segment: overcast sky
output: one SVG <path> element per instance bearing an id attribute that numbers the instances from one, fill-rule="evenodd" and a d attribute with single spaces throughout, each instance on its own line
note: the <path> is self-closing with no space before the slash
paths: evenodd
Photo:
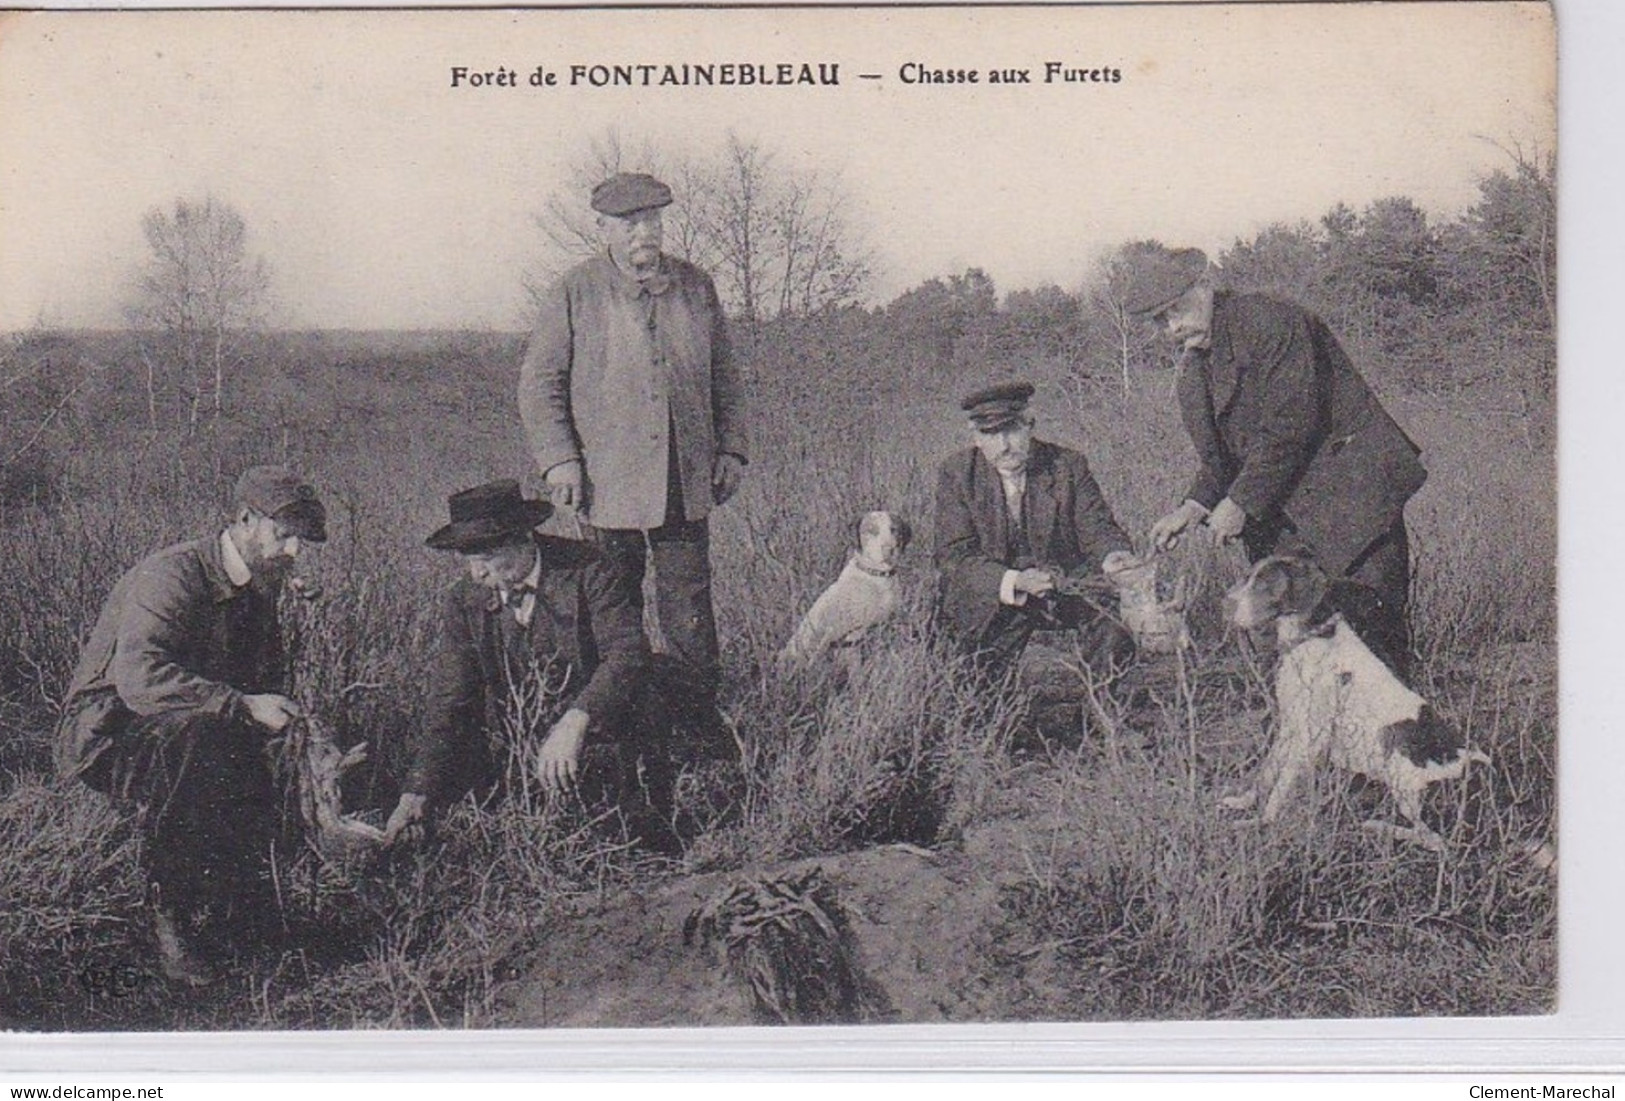
<path id="1" fill-rule="evenodd" d="M 523 315 L 518 276 L 542 244 L 532 219 L 589 140 L 614 126 L 630 144 L 647 135 L 700 153 L 718 147 L 730 130 L 774 148 L 785 161 L 841 174 L 880 258 L 877 301 L 930 277 L 981 265 L 1004 290 L 1047 282 L 1076 286 L 1093 256 L 1125 238 L 1149 236 L 1218 249 L 1272 221 L 1317 217 L 1330 206 L 1403 193 L 1444 217 L 1470 204 L 1479 175 L 1508 161 L 1501 147 L 1549 148 L 1554 140 L 1554 41 L 1544 5 L 1455 3 L 964 10 L 474 12 L 220 12 L 29 14 L 0 19 L 0 326 L 113 324 L 141 251 L 140 214 L 179 195 L 214 195 L 239 207 L 275 273 L 279 324 L 295 327 L 518 326 Z M 572 63 L 836 62 L 839 88 L 569 88 Z M 1032 86 L 906 86 L 898 74 L 906 62 L 954 69 L 1030 68 Z M 557 88 L 452 89 L 450 68 L 533 70 L 539 63 L 563 73 Z M 1043 64 L 1120 70 L 1118 83 L 1044 85 Z"/>

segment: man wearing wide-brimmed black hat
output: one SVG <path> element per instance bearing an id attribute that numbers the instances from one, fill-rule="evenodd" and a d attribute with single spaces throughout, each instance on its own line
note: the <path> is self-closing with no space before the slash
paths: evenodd
<path id="1" fill-rule="evenodd" d="M 593 544 L 536 533 L 553 510 L 549 502 L 524 498 L 517 480 L 499 480 L 453 494 L 449 499 L 450 522 L 427 537 L 427 546 L 459 554 L 468 572 L 447 594 L 440 638 L 429 674 L 427 717 L 412 747 L 412 761 L 399 802 L 385 830 L 391 842 L 416 825 L 430 808 L 497 782 L 506 763 L 493 758 L 488 732 L 521 717 L 503 708 L 526 697 L 549 725 L 534 758 L 524 762 L 552 793 L 570 790 L 582 775 L 585 752 L 593 741 L 620 742 L 632 737 L 636 709 L 645 697 L 651 662 L 636 595 Z"/>
<path id="2" fill-rule="evenodd" d="M 243 472 L 235 486 L 231 519 L 222 531 L 153 553 L 120 578 L 103 607 L 70 684 L 56 742 L 58 769 L 135 810 L 163 972 L 172 981 L 199 987 L 213 981 L 214 971 L 197 941 L 207 919 L 224 918 L 233 926 L 263 920 L 275 910 L 268 875 L 269 844 L 279 817 L 264 743 L 300 713 L 288 691 L 276 597 L 304 546 L 326 541 L 325 510 L 313 487 L 284 466 L 259 466 Z"/>
<path id="3" fill-rule="evenodd" d="M 1182 504 L 1155 522 L 1150 532 L 1154 546 L 1167 547 L 1200 521 L 1223 543 L 1240 539 L 1252 559 L 1283 552 L 1311 553 L 1334 580 L 1332 599 L 1375 652 L 1403 675 L 1408 671 L 1410 646 L 1406 615 L 1411 570 L 1403 507 L 1427 477 L 1416 446 L 1385 410 L 1322 319 L 1297 305 L 1264 295 L 1219 290 L 1205 254 L 1195 249 L 1158 248 L 1141 254 L 1131 270 L 1124 301 L 1126 311 L 1164 324 L 1181 349 L 1178 394 L 1182 417 L 1198 454 L 1199 468 Z"/>
<path id="4" fill-rule="evenodd" d="M 590 201 L 607 250 L 571 269 L 542 296 L 520 374 L 519 405 L 530 448 L 556 506 L 575 511 L 613 564 L 639 585 L 652 561 L 658 626 L 670 653 L 688 667 L 687 685 L 698 703 L 712 701 L 719 681 L 718 646 L 711 596 L 708 520 L 711 511 L 734 495 L 747 459 L 742 387 L 714 283 L 700 268 L 662 252 L 664 209 L 674 200 L 669 186 L 645 173 L 619 173 L 594 187 Z"/>
<path id="5" fill-rule="evenodd" d="M 1033 437 L 1035 420 L 1027 408 L 1035 388 L 1027 382 L 1007 382 L 976 390 L 961 401 L 973 445 L 950 456 L 940 466 L 936 492 L 935 561 L 940 573 L 938 619 L 943 628 L 990 673 L 1005 670 L 1019 658 L 1035 629 L 1075 629 L 1087 661 L 1101 673 L 1133 654 L 1133 639 L 1110 616 L 1102 615 L 1098 603 L 1067 591 L 1073 582 L 1108 578 L 1104 570 L 1133 561 L 1129 540 L 1117 524 L 1082 453 Z"/>

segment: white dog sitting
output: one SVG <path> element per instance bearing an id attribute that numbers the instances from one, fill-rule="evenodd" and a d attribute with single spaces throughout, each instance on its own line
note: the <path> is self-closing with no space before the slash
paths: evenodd
<path id="1" fill-rule="evenodd" d="M 895 613 L 901 600 L 895 575 L 896 561 L 912 537 L 908 523 L 888 511 L 866 512 L 858 526 L 859 549 L 851 556 L 837 580 L 816 599 L 777 658 L 781 664 L 792 667 L 803 667 L 830 649 L 855 644 Z"/>
<path id="2" fill-rule="evenodd" d="M 1230 809 L 1249 809 L 1263 798 L 1262 820 L 1273 822 L 1300 781 L 1309 778 L 1322 760 L 1385 784 L 1410 827 L 1368 821 L 1365 827 L 1439 851 L 1443 840 L 1421 821 L 1421 798 L 1428 784 L 1461 776 L 1470 762 L 1489 763 L 1486 754 L 1467 747 L 1458 733 L 1440 720 L 1423 698 L 1405 686 L 1367 646 L 1339 613 L 1317 623 L 1313 617 L 1328 588 L 1324 572 L 1308 558 L 1276 556 L 1258 562 L 1245 580 L 1226 596 L 1230 620 L 1248 630 L 1275 625 L 1280 657 L 1275 677 L 1278 729 L 1250 792 L 1221 800 Z"/>

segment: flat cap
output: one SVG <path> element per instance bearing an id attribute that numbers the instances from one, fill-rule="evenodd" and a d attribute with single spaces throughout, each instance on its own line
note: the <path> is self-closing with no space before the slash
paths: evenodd
<path id="1" fill-rule="evenodd" d="M 998 384 L 980 389 L 966 395 L 961 402 L 961 408 L 979 431 L 995 431 L 1021 420 L 1035 391 L 1033 384 L 1023 381 Z"/>
<path id="2" fill-rule="evenodd" d="M 625 216 L 639 211 L 667 206 L 674 200 L 669 186 L 650 175 L 641 173 L 620 173 L 600 183 L 593 189 L 590 205 L 598 213 L 614 216 Z"/>
<path id="3" fill-rule="evenodd" d="M 1200 249 L 1190 248 L 1171 250 L 1159 246 L 1156 250 L 1143 253 L 1131 260 L 1122 300 L 1126 313 L 1138 316 L 1154 316 L 1170 306 L 1196 283 L 1208 267 L 1208 257 Z"/>
<path id="4" fill-rule="evenodd" d="M 238 477 L 234 492 L 235 505 L 248 507 L 276 521 L 303 540 L 314 543 L 323 543 L 327 539 L 325 509 L 313 486 L 285 466 L 263 465 L 249 468 Z"/>

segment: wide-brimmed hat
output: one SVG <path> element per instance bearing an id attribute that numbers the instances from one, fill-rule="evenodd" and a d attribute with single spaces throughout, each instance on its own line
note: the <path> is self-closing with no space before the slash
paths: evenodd
<path id="1" fill-rule="evenodd" d="M 306 542 L 323 543 L 327 539 L 325 509 L 313 486 L 287 467 L 278 465 L 263 465 L 249 468 L 240 475 L 234 488 L 234 501 L 239 506 L 245 506 L 276 521 L 288 531 Z"/>
<path id="2" fill-rule="evenodd" d="M 466 553 L 481 553 L 528 533 L 552 514 L 553 507 L 548 501 L 523 498 L 518 481 L 511 479 L 501 479 L 455 493 L 448 498 L 450 522 L 427 537 L 424 543 L 431 548 Z"/>
<path id="3" fill-rule="evenodd" d="M 1208 268 L 1208 258 L 1202 250 L 1190 247 L 1174 250 L 1159 248 L 1135 257 L 1131 262 L 1122 301 L 1125 312 L 1135 316 L 1154 316 L 1166 310 L 1195 285 Z"/>
<path id="4" fill-rule="evenodd" d="M 1028 382 L 1018 381 L 997 384 L 979 389 L 965 396 L 961 401 L 961 407 L 974 427 L 983 432 L 998 431 L 1024 419 L 1029 402 L 1035 391 L 1034 386 Z"/>

